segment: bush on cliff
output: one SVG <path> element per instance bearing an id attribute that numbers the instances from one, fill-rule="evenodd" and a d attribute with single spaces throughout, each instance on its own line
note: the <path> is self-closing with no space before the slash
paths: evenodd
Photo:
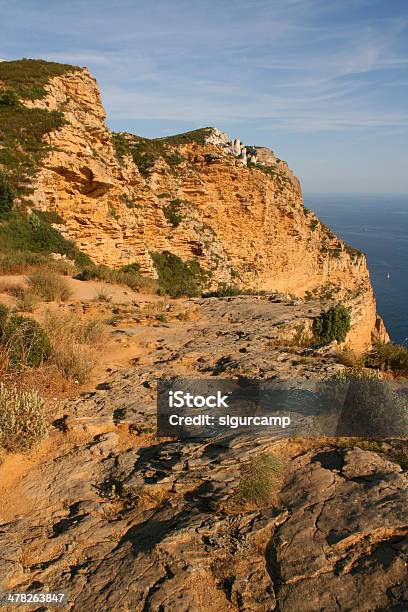
<path id="1" fill-rule="evenodd" d="M 208 280 L 208 273 L 202 269 L 198 261 L 194 260 L 184 261 L 179 257 L 167 251 L 162 253 L 154 252 L 150 253 L 158 274 L 159 294 L 166 294 L 175 297 L 187 296 L 192 297 L 200 295 Z"/>
<path id="2" fill-rule="evenodd" d="M 317 342 L 323 344 L 327 344 L 335 340 L 340 343 L 344 341 L 350 329 L 350 323 L 351 319 L 349 309 L 342 304 L 338 304 L 325 311 L 323 311 L 318 318 L 314 319 L 313 324 L 313 332 Z"/>

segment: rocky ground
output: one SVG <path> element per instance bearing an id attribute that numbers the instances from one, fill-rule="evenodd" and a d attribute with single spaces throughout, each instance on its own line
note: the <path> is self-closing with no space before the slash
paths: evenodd
<path id="1" fill-rule="evenodd" d="M 320 309 L 321 303 L 294 301 L 286 297 L 250 296 L 223 299 L 175 300 L 163 305 L 167 315 L 153 324 L 140 305 L 122 304 L 113 333 L 117 347 L 129 355 L 128 363 L 109 367 L 92 388 L 65 402 L 55 417 L 49 438 L 30 456 L 6 456 L 0 468 L 0 573 L 3 589 L 68 591 L 69 610 L 196 611 L 238 610 L 243 611 L 404 610 L 408 608 L 407 564 L 408 546 L 408 482 L 405 463 L 395 460 L 406 449 L 404 440 L 373 442 L 325 439 L 279 439 L 231 436 L 216 440 L 182 442 L 155 437 L 155 388 L 157 378 L 174 374 L 197 378 L 249 376 L 254 377 L 329 377 L 341 368 L 332 354 L 297 346 L 293 338 Z M 281 467 L 269 503 L 248 503 L 237 495 L 247 462 L 261 453 L 276 456 Z"/>

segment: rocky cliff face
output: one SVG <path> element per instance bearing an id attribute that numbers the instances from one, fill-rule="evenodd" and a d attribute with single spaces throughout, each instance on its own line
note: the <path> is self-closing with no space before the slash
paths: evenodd
<path id="1" fill-rule="evenodd" d="M 41 100 L 25 101 L 27 105 L 63 111 L 66 125 L 47 136 L 52 147 L 35 179 L 33 201 L 37 209 L 59 212 L 65 223 L 58 228 L 96 262 L 116 267 L 132 262 L 139 262 L 143 273 L 154 277 L 156 273 L 150 253 L 168 251 L 185 260 L 195 258 L 209 271 L 212 285 L 227 284 L 258 290 L 287 292 L 299 296 L 324 294 L 351 304 L 353 315 L 353 342 L 356 348 L 367 346 L 376 324 L 376 308 L 364 255 L 344 244 L 309 211 L 304 207 L 299 182 L 285 163 L 264 147 L 245 147 L 239 140 L 229 141 L 226 135 L 211 127 L 178 137 L 148 141 L 126 134 L 112 135 L 104 124 L 105 116 L 96 82 L 84 68 L 52 78 L 46 86 L 47 96 Z"/>

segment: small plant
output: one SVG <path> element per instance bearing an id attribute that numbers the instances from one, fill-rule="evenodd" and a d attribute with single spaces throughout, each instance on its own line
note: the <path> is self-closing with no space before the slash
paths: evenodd
<path id="1" fill-rule="evenodd" d="M 15 387 L 7 387 L 2 383 L 0 383 L 0 446 L 10 452 L 26 452 L 30 450 L 47 436 L 48 428 L 48 423 L 43 398 L 35 391 L 21 392 Z"/>
<path id="2" fill-rule="evenodd" d="M 13 206 L 14 195 L 14 191 L 11 186 L 9 180 L 7 176 L 4 172 L 0 171 L 0 214 L 7 213 L 11 211 Z"/>
<path id="3" fill-rule="evenodd" d="M 140 276 L 140 264 L 136 262 L 135 262 L 124 265 L 120 269 L 121 272 L 126 273 L 132 274 L 136 276 Z"/>
<path id="4" fill-rule="evenodd" d="M 143 492 L 143 481 L 141 480 L 133 485 L 127 485 L 118 478 L 112 477 L 103 482 L 99 487 L 99 492 L 102 497 L 115 501 L 121 501 L 126 506 L 134 506 L 138 504 Z"/>
<path id="5" fill-rule="evenodd" d="M 313 324 L 313 332 L 317 341 L 322 344 L 327 344 L 335 340 L 338 342 L 344 342 L 349 331 L 351 319 L 349 310 L 343 304 L 338 304 L 325 311 L 323 311 L 318 318 L 314 319 Z"/>
<path id="6" fill-rule="evenodd" d="M 30 291 L 23 291 L 18 299 L 17 305 L 18 309 L 24 312 L 33 312 L 37 308 L 39 301 L 38 296 L 34 293 Z"/>
<path id="7" fill-rule="evenodd" d="M 8 86 L 13 88 L 19 96 L 29 99 L 37 99 L 45 97 L 46 93 L 44 87 L 49 81 L 53 77 L 62 75 L 68 72 L 75 72 L 79 67 L 58 63 L 35 59 L 21 59 L 23 60 L 6 61 L 2 62 L 0 68 L 0 80 L 5 81 Z"/>
<path id="8" fill-rule="evenodd" d="M 271 502 L 276 490 L 282 471 L 282 465 L 279 459 L 271 454 L 263 453 L 252 458 L 249 463 L 245 468 L 241 478 L 237 493 L 237 497 L 242 500 L 259 506 L 263 506 Z"/>
<path id="9" fill-rule="evenodd" d="M 102 289 L 97 292 L 93 301 L 98 302 L 103 302 L 110 303 L 112 300 L 112 295 L 109 294 L 106 290 Z"/>
<path id="10" fill-rule="evenodd" d="M 38 270 L 30 275 L 27 279 L 28 284 L 32 291 L 34 293 L 43 299 L 47 302 L 54 301 L 66 301 L 71 296 L 72 292 L 66 279 L 56 274 L 49 271 Z"/>
<path id="11" fill-rule="evenodd" d="M 224 284 L 213 291 L 207 292 L 202 295 L 206 298 L 211 297 L 225 297 L 242 295 L 244 293 L 243 290 L 236 286 L 233 286 Z"/>
<path id="12" fill-rule="evenodd" d="M 180 212 L 182 204 L 182 200 L 176 199 L 171 201 L 168 205 L 163 208 L 163 213 L 166 218 L 175 229 L 181 222 L 183 218 Z"/>
<path id="13" fill-rule="evenodd" d="M 115 208 L 116 207 L 110 206 L 109 211 L 109 215 L 114 219 L 117 221 L 118 221 L 119 217 L 117 212 Z"/>
<path id="14" fill-rule="evenodd" d="M 290 343 L 294 346 L 304 348 L 310 347 L 314 343 L 314 339 L 312 335 L 308 333 L 305 329 L 305 325 L 301 323 L 295 326 L 295 332 L 292 338 Z"/>
<path id="15" fill-rule="evenodd" d="M 160 322 L 167 323 L 167 318 L 165 314 L 161 313 L 161 314 L 156 315 L 156 320 Z"/>

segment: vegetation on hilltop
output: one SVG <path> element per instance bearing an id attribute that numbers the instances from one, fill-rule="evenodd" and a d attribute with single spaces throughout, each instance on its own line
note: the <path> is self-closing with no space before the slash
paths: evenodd
<path id="1" fill-rule="evenodd" d="M 160 138 L 154 140 L 159 141 L 175 146 L 194 143 L 204 145 L 206 141 L 206 137 L 208 137 L 213 129 L 214 128 L 209 127 L 205 127 L 187 132 Z"/>
<path id="2" fill-rule="evenodd" d="M 21 59 L 23 60 L 8 61 L 0 62 L 0 81 L 4 81 L 7 87 L 13 90 L 21 98 L 33 100 L 45 97 L 46 93 L 45 86 L 51 78 L 62 75 L 68 72 L 73 72 L 81 69 L 79 67 L 65 64 L 36 59 Z"/>
<path id="3" fill-rule="evenodd" d="M 156 139 L 150 139 L 127 135 L 120 133 L 112 133 L 112 141 L 116 151 L 117 157 L 121 163 L 125 155 L 130 155 L 137 166 L 141 174 L 146 177 L 149 175 L 156 161 L 161 158 L 171 167 L 177 166 L 183 162 L 185 158 L 177 152 L 177 150 L 170 146 L 164 141 Z"/>
<path id="4" fill-rule="evenodd" d="M 125 155 L 130 155 L 144 177 L 148 177 L 156 161 L 161 158 L 172 168 L 181 164 L 185 158 L 178 152 L 177 147 L 194 142 L 200 144 L 205 144 L 206 138 L 212 128 L 203 128 L 188 132 L 171 136 L 153 139 L 144 138 L 124 133 L 112 133 L 112 139 L 119 161 L 122 161 Z"/>

